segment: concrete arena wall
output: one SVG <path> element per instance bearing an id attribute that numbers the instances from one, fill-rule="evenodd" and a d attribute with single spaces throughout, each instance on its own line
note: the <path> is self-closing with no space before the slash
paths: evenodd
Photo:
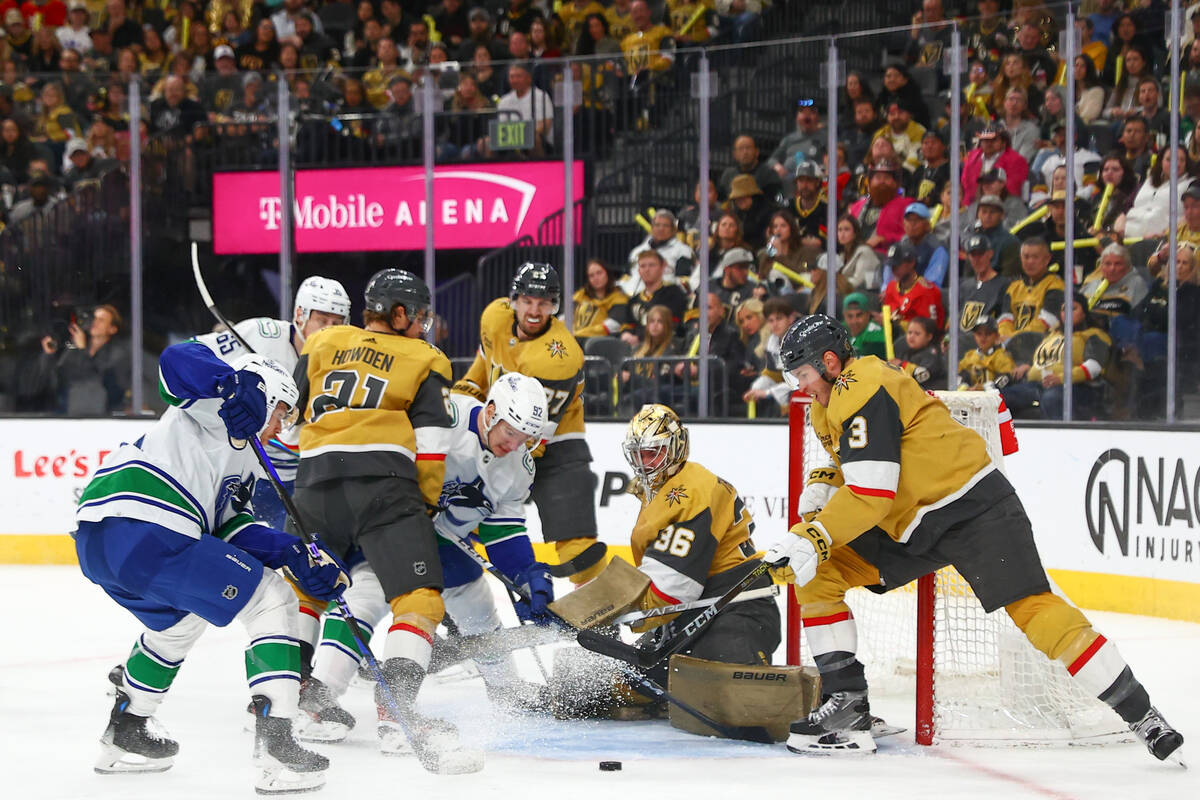
<path id="1" fill-rule="evenodd" d="M 1018 431 L 1022 450 L 1006 460 L 1006 469 L 1032 519 L 1043 562 L 1062 590 L 1082 607 L 1200 621 L 1200 433 L 1093 429 L 1026 428 Z M 75 562 L 71 531 L 75 502 L 97 466 L 119 442 L 134 439 L 152 423 L 138 420 L 50 420 L 0 419 L 0 563 L 70 564 Z M 735 484 L 756 520 L 755 544 L 763 548 L 786 531 L 786 429 L 781 425 L 691 424 L 692 457 Z M 624 548 L 639 507 L 636 499 L 622 491 L 631 476 L 619 450 L 624 424 L 598 422 L 587 427 L 597 485 L 597 515 L 601 540 Z M 530 513 L 531 537 L 541 539 L 536 513 Z M 540 546 L 539 557 L 551 558 L 550 549 Z"/>

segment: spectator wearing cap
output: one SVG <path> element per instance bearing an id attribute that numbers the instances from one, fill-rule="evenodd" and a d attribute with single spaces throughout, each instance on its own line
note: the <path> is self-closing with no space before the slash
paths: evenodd
<path id="1" fill-rule="evenodd" d="M 4 40 L 8 48 L 8 58 L 22 66 L 27 64 L 32 55 L 33 45 L 33 36 L 21 12 L 16 8 L 9 8 L 4 14 Z"/>
<path id="2" fill-rule="evenodd" d="M 621 325 L 612 317 L 612 308 L 629 303 L 629 296 L 616 285 L 623 271 L 598 258 L 592 258 L 587 261 L 585 273 L 585 284 L 577 290 L 573 296 L 574 317 L 571 331 L 578 339 L 618 334 Z"/>
<path id="3" fill-rule="evenodd" d="M 993 266 L 1003 274 L 1014 276 L 1020 272 L 1020 241 L 1010 233 L 1004 223 L 1004 201 L 996 195 L 983 195 L 976 205 L 976 219 L 963 230 L 964 238 L 977 234 L 986 235 L 991 243 L 993 251 Z"/>
<path id="4" fill-rule="evenodd" d="M 873 355 L 881 359 L 887 359 L 886 335 L 880 323 L 873 319 L 870 302 L 864 292 L 854 292 L 846 296 L 842 303 L 843 320 L 851 337 L 851 342 L 856 352 L 862 356 Z"/>
<path id="5" fill-rule="evenodd" d="M 200 88 L 200 100 L 211 122 L 228 117 L 233 106 L 242 93 L 242 78 L 237 72 L 235 52 L 229 45 L 220 45 L 214 50 L 215 72 L 205 76 Z"/>
<path id="6" fill-rule="evenodd" d="M 266 121 L 274 116 L 271 98 L 263 91 L 264 83 L 263 77 L 257 71 L 249 71 L 242 74 L 242 90 L 239 97 L 230 110 L 229 115 L 232 121 L 240 123 L 253 123 Z"/>
<path id="7" fill-rule="evenodd" d="M 133 19 L 128 16 L 125 0 L 106 0 L 105 4 L 106 14 L 101 24 L 109 33 L 114 52 L 129 47 L 141 47 L 143 43 L 143 31 L 140 25 Z"/>
<path id="8" fill-rule="evenodd" d="M 826 240 L 826 228 L 828 211 L 827 199 L 822 190 L 823 174 L 819 165 L 812 161 L 802 161 L 796 168 L 794 175 L 795 198 L 792 205 L 800 236 L 799 247 L 824 249 Z"/>
<path id="9" fill-rule="evenodd" d="M 827 137 L 825 126 L 821 124 L 821 117 L 815 101 L 811 98 L 801 98 L 798 102 L 795 120 L 797 128 L 783 138 L 766 162 L 777 174 L 786 187 L 786 179 L 793 174 L 800 163 L 809 162 L 819 166 L 826 151 Z"/>
<path id="10" fill-rule="evenodd" d="M 487 9 L 482 7 L 474 7 L 468 13 L 468 34 L 458 46 L 454 53 L 457 61 L 467 63 L 474 61 L 476 48 L 482 45 L 488 47 L 490 53 L 492 45 L 495 39 L 491 15 Z"/>
<path id="11" fill-rule="evenodd" d="M 867 175 L 867 195 L 861 198 L 850 207 L 850 213 L 858 220 L 867 244 L 881 254 L 903 237 L 903 215 L 910 201 L 900 193 L 902 169 L 897 162 L 886 160 L 881 160 L 871 165 Z"/>
<path id="12" fill-rule="evenodd" d="M 204 122 L 207 117 L 203 106 L 198 102 L 187 97 L 187 88 L 183 78 L 176 75 L 170 75 L 164 81 L 162 97 L 151 102 L 149 109 L 149 129 L 152 134 L 160 134 L 177 138 L 189 136 L 196 125 Z"/>
<path id="13" fill-rule="evenodd" d="M 97 159 L 93 157 L 85 141 L 80 138 L 72 138 L 66 145 L 65 156 L 70 166 L 63 174 L 63 182 L 68 191 L 73 190 L 79 182 L 89 180 L 97 180 L 106 172 L 117 166 L 116 162 L 106 159 Z"/>
<path id="14" fill-rule="evenodd" d="M 891 142 L 897 155 L 905 169 L 911 172 L 921 163 L 921 144 L 926 128 L 913 120 L 910 109 L 901 98 L 890 102 L 886 110 L 886 124 L 876 131 L 875 138 L 886 138 Z"/>
<path id="15" fill-rule="evenodd" d="M 891 63 L 885 67 L 883 75 L 883 89 L 878 98 L 878 108 L 885 113 L 892 103 L 898 100 L 909 112 L 914 120 L 924 127 L 930 126 L 930 115 L 919 88 L 912 80 L 906 67 L 902 64 Z"/>
<path id="16" fill-rule="evenodd" d="M 782 188 L 780 176 L 767 161 L 762 160 L 759 148 L 753 136 L 741 133 L 733 142 L 733 153 L 734 164 L 723 171 L 718 180 L 718 190 L 728 198 L 733 189 L 733 180 L 739 176 L 749 176 L 753 178 L 756 188 L 773 198 L 782 192 Z"/>
<path id="17" fill-rule="evenodd" d="M 1003 115 L 998 124 L 1008 133 L 1012 148 L 1028 163 L 1032 161 L 1036 151 L 1040 130 L 1029 109 L 1028 95 L 1025 89 L 1015 87 L 1008 89 L 1003 104 Z"/>
<path id="18" fill-rule="evenodd" d="M 1195 180 L 1189 173 L 1190 163 L 1186 149 L 1181 142 L 1178 151 L 1173 154 L 1169 147 L 1163 150 L 1136 194 L 1132 205 L 1126 213 L 1122 232 L 1125 237 L 1152 238 L 1166 235 L 1170 198 L 1170 172 L 1173 167 L 1178 177 L 1178 189 L 1181 196 Z"/>
<path id="19" fill-rule="evenodd" d="M 1020 278 L 1011 282 L 1007 289 L 1002 311 L 998 321 L 1001 337 L 1006 342 L 1015 335 L 1029 331 L 1043 333 L 1057 329 L 1062 322 L 1055 312 L 1062 304 L 1065 288 L 1062 278 L 1050 272 L 1051 254 L 1046 241 L 1036 237 L 1025 241 L 1020 248 Z"/>
<path id="20" fill-rule="evenodd" d="M 754 255 L 750 250 L 743 248 L 735 248 L 725 253 L 717 268 L 720 274 L 719 281 L 714 285 L 710 284 L 710 290 L 720 298 L 726 309 L 730 313 L 746 300 L 754 296 L 754 290 L 758 283 L 757 277 L 752 275 L 755 263 Z"/>
<path id="21" fill-rule="evenodd" d="M 949 257 L 946 248 L 931 235 L 931 224 L 932 212 L 924 203 L 912 202 L 906 206 L 903 222 L 905 236 L 901 239 L 901 243 L 907 242 L 917 249 L 918 256 L 917 267 L 918 274 L 934 285 L 939 286 L 944 285 L 949 263 Z M 883 280 L 885 284 L 892 278 L 885 269 Z"/>
<path id="22" fill-rule="evenodd" d="M 970 276 L 963 279 L 960 284 L 960 298 L 961 308 L 959 324 L 960 334 L 969 334 L 981 318 L 998 319 L 1001 313 L 1007 288 L 1012 280 L 999 274 L 994 267 L 992 245 L 988 237 L 980 234 L 974 234 L 965 240 L 966 259 L 971 271 Z"/>
<path id="23" fill-rule="evenodd" d="M 1006 188 L 1007 178 L 1005 171 L 1001 168 L 987 171 L 981 174 L 977 184 L 977 197 L 971 199 L 963 219 L 970 221 L 977 219 L 977 210 L 980 197 L 990 195 L 1000 198 L 1004 212 L 1003 217 L 1003 225 L 1006 230 L 1011 228 L 1026 217 L 1028 213 L 1028 206 L 1018 198 L 1008 193 Z"/>
<path id="24" fill-rule="evenodd" d="M 55 34 L 63 49 L 72 49 L 81 54 L 86 54 L 93 48 L 89 26 L 89 11 L 84 0 L 70 0 L 68 6 L 67 23 L 56 29 Z"/>
<path id="25" fill-rule="evenodd" d="M 890 306 L 893 318 L 905 331 L 913 318 L 923 317 L 933 320 L 939 329 L 945 325 L 945 313 L 940 289 L 920 276 L 917 271 L 918 253 L 916 247 L 907 242 L 900 242 L 890 248 L 884 267 L 891 269 L 893 279 L 887 283 L 882 294 L 882 304 Z"/>
<path id="26" fill-rule="evenodd" d="M 765 247 L 770 216 L 779 208 L 770 197 L 765 195 L 751 174 L 740 174 L 733 178 L 728 198 L 728 208 L 741 222 L 746 242 L 754 249 Z"/>
<path id="27" fill-rule="evenodd" d="M 637 289 L 637 259 L 639 254 L 646 249 L 652 249 L 660 253 L 666 264 L 664 279 L 667 283 L 674 283 L 676 279 L 686 277 L 692 273 L 695 260 L 695 255 L 692 249 L 678 237 L 678 220 L 672 212 L 666 209 L 659 209 L 653 215 L 649 236 L 630 251 L 627 261 L 630 269 L 629 275 L 622 279 L 622 287 L 628 293 Z"/>
<path id="28" fill-rule="evenodd" d="M 972 198 L 977 195 L 977 182 L 982 173 L 995 169 L 1003 169 L 1006 180 L 1005 186 L 1009 194 L 1018 197 L 1022 196 L 1023 188 L 1028 172 L 1028 164 L 1023 157 L 1010 147 L 1006 132 L 997 125 L 989 125 L 978 135 L 978 146 L 967 154 L 963 162 L 961 182 L 964 197 Z"/>
<path id="29" fill-rule="evenodd" d="M 949 180 L 950 168 L 945 134 L 939 130 L 931 129 L 924 132 L 922 139 L 920 153 L 920 162 L 909 180 L 912 191 L 907 193 L 911 198 L 928 206 L 939 204 L 943 188 Z"/>
<path id="30" fill-rule="evenodd" d="M 971 331 L 974 341 L 975 347 L 966 352 L 958 364 L 959 391 L 980 391 L 994 388 L 1001 389 L 1007 386 L 1016 367 L 1014 360 L 1001 343 L 995 318 L 988 316 L 982 316 L 977 319 Z"/>
<path id="31" fill-rule="evenodd" d="M 27 219 L 42 215 L 50 211 L 57 204 L 58 199 L 55 195 L 55 181 L 47 173 L 39 172 L 32 175 L 29 182 L 29 196 L 15 204 L 8 214 L 8 226 L 14 228 Z"/>

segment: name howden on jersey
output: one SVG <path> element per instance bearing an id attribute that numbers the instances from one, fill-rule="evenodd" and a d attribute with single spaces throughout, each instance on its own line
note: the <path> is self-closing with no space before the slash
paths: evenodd
<path id="1" fill-rule="evenodd" d="M 390 372 L 396 356 L 385 353 L 368 346 L 358 346 L 352 348 L 337 350 L 331 360 L 332 366 L 337 366 L 351 362 L 359 362 L 385 372 Z"/>
<path id="2" fill-rule="evenodd" d="M 381 202 L 368 202 L 365 194 L 359 193 L 348 196 L 343 200 L 332 194 L 328 195 L 328 201 L 324 202 L 309 195 L 296 199 L 293 204 L 295 225 L 297 229 L 381 229 L 386 225 L 385 208 Z M 470 225 L 486 225 L 509 222 L 510 216 L 508 206 L 502 197 L 468 197 L 464 198 L 446 198 L 435 202 L 436 223 L 447 226 Z M 392 217 L 392 227 L 424 226 L 426 221 L 426 205 L 424 201 L 412 203 L 402 200 L 398 204 Z M 258 198 L 259 217 L 266 231 L 279 230 L 282 215 L 280 198 L 267 196 Z"/>

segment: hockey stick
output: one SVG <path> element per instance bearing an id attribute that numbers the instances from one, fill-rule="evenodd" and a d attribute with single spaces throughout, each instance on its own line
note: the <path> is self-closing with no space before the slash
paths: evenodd
<path id="1" fill-rule="evenodd" d="M 637 623 L 647 619 L 705 608 L 714 604 L 720 598 L 705 598 L 699 600 L 654 608 L 647 610 L 630 612 L 620 616 L 613 620 L 613 624 L 628 624 Z M 771 586 L 745 591 L 731 602 L 738 603 L 768 597 L 773 597 L 779 594 L 779 586 L 773 583 Z"/>
<path id="2" fill-rule="evenodd" d="M 686 624 L 681 630 L 652 648 L 638 647 L 598 633 L 592 630 L 581 630 L 576 640 L 586 649 L 617 659 L 644 670 L 648 670 L 673 654 L 685 648 L 699 637 L 709 622 L 771 567 L 765 562 L 760 562 L 723 595 Z"/>
<path id="3" fill-rule="evenodd" d="M 373 677 L 380 688 L 389 712 L 404 729 L 411 741 L 413 737 L 409 732 L 398 702 L 384 676 L 382 670 L 356 620 L 343 598 L 339 596 L 335 602 L 340 610 L 361 654 L 367 661 Z M 289 516 L 292 520 L 301 539 L 307 547 L 310 560 L 320 563 L 322 555 L 292 498 L 287 491 L 257 438 L 252 436 L 250 442 L 259 463 Z M 200 269 L 197 244 L 193 241 L 191 247 L 191 255 L 194 279 L 203 301 L 213 315 L 250 354 L 255 352 L 215 304 L 209 292 Z"/>
<path id="4" fill-rule="evenodd" d="M 556 565 L 548 565 L 548 570 L 553 578 L 566 578 L 576 573 L 584 570 L 598 563 L 607 554 L 607 545 L 601 541 L 596 541 L 572 559 Z"/>
<path id="5" fill-rule="evenodd" d="M 620 663 L 622 674 L 635 688 L 658 701 L 670 703 L 726 738 L 773 744 L 774 740 L 763 726 L 734 726 L 719 722 L 669 693 L 650 678 Z M 498 579 L 508 591 L 528 601 L 528 594 L 505 575 L 484 559 L 467 543 L 455 537 L 454 541 L 460 549 Z M 559 625 L 569 630 L 575 630 L 567 621 L 552 611 L 548 611 Z M 578 636 L 591 631 L 579 630 Z"/>

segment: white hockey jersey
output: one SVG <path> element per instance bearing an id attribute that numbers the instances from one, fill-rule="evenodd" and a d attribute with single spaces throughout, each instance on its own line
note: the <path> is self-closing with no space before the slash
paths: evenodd
<path id="1" fill-rule="evenodd" d="M 245 319 L 233 326 L 256 353 L 276 361 L 288 372 L 292 374 L 299 358 L 298 349 L 302 343 L 292 323 L 265 317 Z M 299 460 L 299 426 L 289 426 L 269 441 L 265 449 L 281 480 L 287 482 L 294 481 Z M 197 336 L 196 340 L 204 344 L 220 358 L 230 364 L 247 351 L 229 331 L 221 331 Z"/>
<path id="2" fill-rule="evenodd" d="M 451 394 L 450 398 L 452 426 L 445 464 L 445 475 L 439 505 L 443 510 L 435 518 L 435 531 L 444 538 L 464 538 L 477 529 L 481 541 L 487 546 L 511 537 L 525 535 L 525 517 L 524 504 L 535 474 L 534 460 L 528 448 L 521 448 L 499 459 L 484 447 L 479 436 L 478 419 L 483 407 L 479 401 L 467 395 Z"/>
<path id="3" fill-rule="evenodd" d="M 171 385 L 163 387 L 172 405 L 149 431 L 133 442 L 123 443 L 109 456 L 82 493 L 75 520 L 96 522 L 109 517 L 125 517 L 151 522 L 195 539 L 210 533 L 226 540 L 252 522 L 250 500 L 255 479 L 262 476 L 252 448 L 248 445 L 237 451 L 231 446 L 225 425 L 217 413 L 222 401 L 218 399 L 179 400 Z"/>

